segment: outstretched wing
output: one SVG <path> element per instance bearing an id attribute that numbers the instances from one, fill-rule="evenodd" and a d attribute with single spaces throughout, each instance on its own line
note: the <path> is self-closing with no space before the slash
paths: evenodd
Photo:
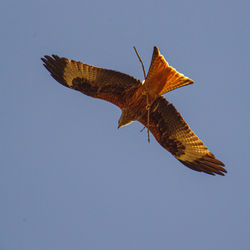
<path id="1" fill-rule="evenodd" d="M 193 83 L 193 80 L 190 79 L 182 74 L 178 72 L 172 67 L 168 65 L 168 64 L 164 58 L 160 53 L 158 48 L 154 46 L 154 49 L 151 63 L 147 77 L 144 83 L 145 89 L 147 89 L 151 94 L 159 96 L 177 88 Z"/>
<path id="2" fill-rule="evenodd" d="M 220 161 L 216 159 L 214 155 L 210 152 L 200 139 L 196 136 L 173 105 L 168 102 L 164 97 L 159 97 L 153 104 L 150 109 L 150 114 L 149 128 L 152 133 L 161 146 L 162 146 L 169 151 L 180 161 L 185 165 L 190 168 L 194 170 L 207 173 L 213 175 L 215 174 L 224 175 L 227 171 L 223 168 L 224 164 Z M 145 126 L 147 126 L 147 114 L 139 120 Z"/>
<path id="3" fill-rule="evenodd" d="M 127 94 L 135 88 L 137 88 L 141 85 L 140 81 L 130 76 L 116 71 L 95 67 L 90 65 L 60 57 L 56 55 L 50 56 L 44 56 L 44 58 L 41 58 L 46 68 L 51 74 L 54 79 L 63 85 L 68 87 L 79 91 L 87 95 L 98 98 L 106 100 L 122 108 Z"/>

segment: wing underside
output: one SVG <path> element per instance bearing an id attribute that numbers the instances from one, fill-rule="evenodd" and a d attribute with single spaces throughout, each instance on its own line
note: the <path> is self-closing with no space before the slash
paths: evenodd
<path id="1" fill-rule="evenodd" d="M 124 101 L 127 94 L 137 88 L 141 85 L 140 81 L 126 74 L 115 71 L 92 66 L 84 63 L 59 57 L 55 55 L 50 56 L 45 56 L 42 60 L 47 70 L 51 73 L 52 77 L 60 83 L 67 87 L 77 90 L 87 95 L 97 98 L 103 99 L 112 103 L 120 107 L 120 108 L 124 105 Z"/>
<path id="2" fill-rule="evenodd" d="M 149 128 L 152 133 L 161 146 L 162 146 L 169 151 L 181 162 L 188 167 L 194 170 L 207 173 L 213 175 L 215 174 L 224 175 L 227 171 L 223 168 L 224 164 L 220 161 L 212 154 L 198 137 L 194 133 L 189 127 L 182 117 L 172 104 L 171 104 L 163 97 L 159 97 L 153 104 L 150 109 L 149 119 Z M 140 122 L 147 126 L 147 115 L 141 118 Z"/>

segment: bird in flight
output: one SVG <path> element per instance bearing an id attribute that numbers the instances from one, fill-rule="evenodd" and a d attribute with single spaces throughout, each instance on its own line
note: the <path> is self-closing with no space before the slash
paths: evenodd
<path id="1" fill-rule="evenodd" d="M 77 61 L 72 60 L 54 55 L 41 57 L 45 67 L 50 73 L 53 78 L 64 86 L 74 89 L 94 98 L 99 98 L 110 102 L 116 105 L 121 109 L 122 113 L 118 123 L 119 128 L 135 121 L 141 122 L 150 131 L 161 146 L 167 150 L 184 165 L 194 170 L 212 175 L 223 175 L 228 172 L 223 168 L 224 164 L 215 157 L 189 127 L 175 107 L 164 98 L 163 94 L 180 87 L 194 83 L 191 79 L 178 72 L 166 62 L 165 58 L 160 53 L 158 48 L 154 47 L 151 64 L 146 77 L 143 64 L 136 50 L 136 52 L 142 64 L 145 76 L 145 80 L 142 82 L 129 75 L 115 71 L 93 66 Z"/>

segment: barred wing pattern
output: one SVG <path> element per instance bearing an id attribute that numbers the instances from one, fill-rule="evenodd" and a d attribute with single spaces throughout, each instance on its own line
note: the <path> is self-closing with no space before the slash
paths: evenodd
<path id="1" fill-rule="evenodd" d="M 149 129 L 161 146 L 168 150 L 171 153 L 181 162 L 188 167 L 192 169 L 200 172 L 204 172 L 212 175 L 217 174 L 222 175 L 227 172 L 222 166 L 225 166 L 222 162 L 216 159 L 215 157 L 207 148 L 203 143 L 193 132 L 173 105 L 168 102 L 165 98 L 161 96 L 154 102 L 150 109 L 150 116 Z M 146 115 L 139 120 L 145 126 L 147 126 L 147 117 Z"/>
<path id="2" fill-rule="evenodd" d="M 97 98 L 103 99 L 112 103 L 122 108 L 127 94 L 137 88 L 141 85 L 140 81 L 126 74 L 115 71 L 92 66 L 84 63 L 59 57 L 53 54 L 52 57 L 48 56 L 44 56 L 42 59 L 46 68 L 51 74 L 54 79 L 60 83 L 65 86 L 79 91 L 87 95 Z"/>

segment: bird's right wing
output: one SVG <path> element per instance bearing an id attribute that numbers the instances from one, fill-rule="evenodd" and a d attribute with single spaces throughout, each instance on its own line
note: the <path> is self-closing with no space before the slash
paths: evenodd
<path id="1" fill-rule="evenodd" d="M 54 55 L 50 56 L 45 56 L 42 59 L 46 68 L 51 74 L 54 79 L 63 85 L 68 87 L 79 91 L 87 95 L 97 98 L 103 99 L 112 103 L 122 108 L 124 104 L 126 95 L 129 91 L 133 91 L 134 88 L 138 88 L 141 84 L 140 81 L 126 74 L 115 71 L 92 66 L 84 63 L 71 60 Z"/>
<path id="2" fill-rule="evenodd" d="M 151 132 L 159 143 L 162 146 L 175 156 L 181 162 L 188 167 L 194 170 L 207 173 L 213 175 L 215 174 L 224 175 L 227 171 L 223 168 L 224 164 L 215 157 L 189 127 L 180 114 L 173 105 L 168 102 L 163 96 L 157 98 L 150 108 L 149 119 L 149 128 Z M 147 113 L 139 120 L 146 128 L 148 124 L 147 117 Z"/>

